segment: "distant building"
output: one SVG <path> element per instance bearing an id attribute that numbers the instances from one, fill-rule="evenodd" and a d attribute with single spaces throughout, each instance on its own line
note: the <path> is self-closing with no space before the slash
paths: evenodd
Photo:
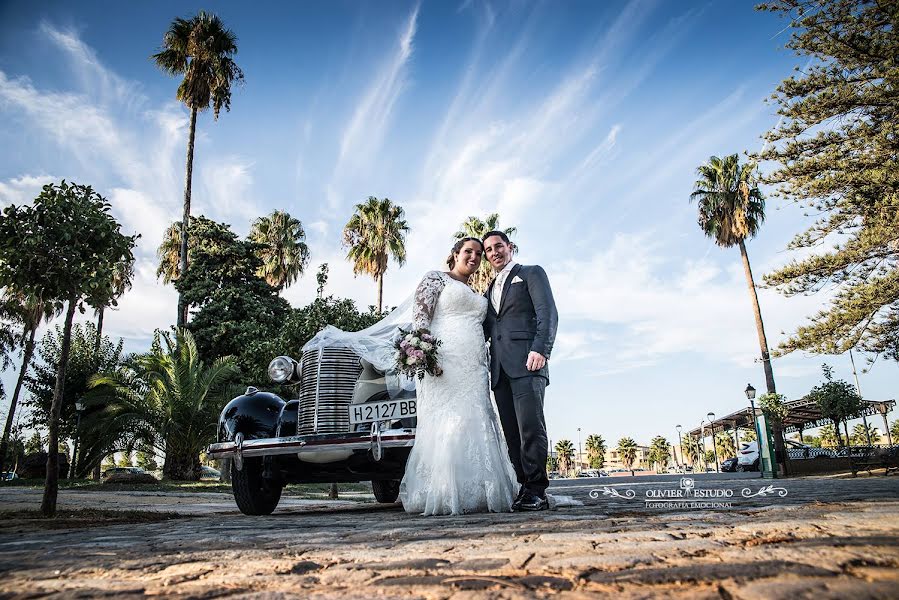
<path id="1" fill-rule="evenodd" d="M 649 459 L 650 447 L 638 445 L 636 449 L 635 459 L 632 468 L 651 468 L 651 463 Z M 622 469 L 626 468 L 620 459 L 617 449 L 607 449 L 605 453 L 605 463 L 603 469 L 607 471 L 613 469 Z"/>

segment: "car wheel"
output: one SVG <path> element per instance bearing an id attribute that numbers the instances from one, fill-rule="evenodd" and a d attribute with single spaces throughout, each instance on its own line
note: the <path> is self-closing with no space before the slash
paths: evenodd
<path id="1" fill-rule="evenodd" d="M 752 471 L 759 471 L 760 469 L 760 459 L 755 459 L 757 460 L 752 463 Z"/>
<path id="2" fill-rule="evenodd" d="M 379 503 L 395 503 L 399 495 L 400 481 L 396 480 L 372 480 L 372 486 L 373 492 L 376 499 Z"/>
<path id="3" fill-rule="evenodd" d="M 244 458 L 242 469 L 238 470 L 235 466 L 233 460 L 231 466 L 232 488 L 236 504 L 242 513 L 248 515 L 267 515 L 272 513 L 279 503 L 283 486 L 263 476 L 263 458 Z"/>

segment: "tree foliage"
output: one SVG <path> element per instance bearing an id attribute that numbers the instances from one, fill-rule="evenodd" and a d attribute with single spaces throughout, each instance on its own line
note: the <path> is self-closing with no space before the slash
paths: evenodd
<path id="1" fill-rule="evenodd" d="M 719 432 L 714 437 L 715 446 L 721 461 L 736 456 L 736 451 L 734 438 L 727 432 Z"/>
<path id="2" fill-rule="evenodd" d="M 649 458 L 650 462 L 658 468 L 664 469 L 668 464 L 671 458 L 671 446 L 665 437 L 659 435 L 652 438 L 650 445 Z"/>
<path id="3" fill-rule="evenodd" d="M 258 275 L 262 262 L 257 253 L 258 247 L 255 243 L 239 239 L 228 226 L 202 217 L 191 217 L 190 233 L 194 239 L 190 265 L 186 274 L 175 282 L 175 286 L 195 312 L 189 326 L 202 358 L 207 361 L 222 356 L 234 356 L 241 371 L 245 374 L 252 372 L 256 366 L 251 357 L 253 348 L 263 340 L 276 338 L 290 310 L 289 303 L 278 295 L 278 291 Z"/>
<path id="4" fill-rule="evenodd" d="M 777 187 L 777 195 L 808 208 L 819 218 L 788 245 L 805 256 L 766 276 L 764 281 L 788 296 L 814 293 L 829 286 L 836 290 L 831 305 L 815 314 L 778 348 L 783 354 L 802 349 L 816 353 L 840 354 L 854 347 L 899 361 L 899 117 L 899 70 L 895 61 L 899 51 L 899 3 L 874 0 L 833 0 L 826 2 L 803 0 L 778 0 L 759 7 L 789 18 L 792 31 L 787 47 L 809 58 L 809 67 L 782 82 L 773 96 L 782 118 L 778 126 L 766 134 L 767 147 L 759 157 L 777 164 L 764 180 Z"/>
<path id="5" fill-rule="evenodd" d="M 383 310 L 383 279 L 390 257 L 400 266 L 404 265 L 406 257 L 405 237 L 409 230 L 403 208 L 393 204 L 388 198 L 380 199 L 369 197 L 367 202 L 355 205 L 354 213 L 345 226 L 343 232 L 343 244 L 348 250 L 347 259 L 353 263 L 354 274 L 366 274 L 371 276 L 378 282 L 378 311 Z"/>
<path id="6" fill-rule="evenodd" d="M 199 457 L 205 446 L 214 440 L 219 414 L 227 399 L 221 392 L 237 371 L 234 360 L 229 357 L 217 359 L 210 364 L 203 363 L 191 332 L 179 329 L 175 334 L 157 332 L 150 352 L 135 356 L 130 366 L 117 369 L 114 373 L 95 377 L 91 383 L 95 390 L 88 400 L 89 404 L 102 407 L 96 423 L 125 428 L 132 432 L 137 445 L 153 447 L 165 456 L 163 477 L 178 480 L 198 480 L 200 473 Z"/>
<path id="7" fill-rule="evenodd" d="M 815 400 L 823 416 L 832 420 L 836 432 L 837 444 L 842 446 L 842 439 L 839 433 L 839 422 L 858 416 L 862 409 L 863 403 L 854 386 L 843 380 L 834 380 L 832 368 L 825 364 L 821 367 L 826 381 L 816 386 L 809 392 L 808 397 Z"/>
<path id="8" fill-rule="evenodd" d="M 772 426 L 782 428 L 784 421 L 788 414 L 788 410 L 785 404 L 786 398 L 783 394 L 774 394 L 766 393 L 759 398 L 759 405 L 764 415 Z"/>
<path id="9" fill-rule="evenodd" d="M 60 184 L 47 184 L 31 205 L 6 207 L 0 219 L 0 287 L 11 287 L 57 309 L 67 305 L 60 359 L 49 424 L 49 448 L 47 464 L 47 476 L 41 510 L 47 516 L 55 515 L 58 486 L 58 422 L 69 352 L 71 327 L 76 308 L 101 294 L 114 304 L 114 295 L 105 293 L 112 286 L 118 265 L 134 262 L 132 252 L 136 237 L 123 235 L 119 224 L 110 214 L 110 205 L 90 187 L 67 183 L 63 180 Z"/>
<path id="10" fill-rule="evenodd" d="M 562 439 L 557 442 L 555 447 L 558 469 L 560 473 L 566 473 L 571 470 L 575 457 L 576 452 L 572 442 L 566 439 Z"/>
<path id="11" fill-rule="evenodd" d="M 850 440 L 850 444 L 858 446 L 866 446 L 870 444 L 877 445 L 880 441 L 880 433 L 877 427 L 868 424 L 867 431 L 864 423 L 858 423 L 851 429 Z"/>
<path id="12" fill-rule="evenodd" d="M 626 469 L 631 469 L 636 459 L 637 445 L 633 439 L 629 437 L 623 437 L 618 441 L 617 450 L 619 459 Z"/>
<path id="13" fill-rule="evenodd" d="M 129 434 L 120 428 L 92 426 L 97 407 L 91 407 L 82 414 L 81 427 L 76 430 L 77 418 L 75 402 L 86 397 L 89 391 L 89 380 L 98 373 L 114 371 L 123 361 L 123 341 L 114 342 L 107 336 L 98 336 L 98 330 L 92 322 L 81 324 L 74 324 L 72 328 L 69 357 L 62 393 L 59 420 L 59 435 L 61 439 L 73 439 L 78 436 L 78 454 L 75 458 L 74 477 L 86 477 L 105 455 L 122 450 Z M 34 364 L 26 380 L 26 386 L 30 394 L 26 406 L 31 410 L 26 426 L 45 428 L 49 426 L 53 396 L 56 383 L 56 374 L 59 369 L 64 334 L 60 326 L 45 334 L 38 346 L 39 361 Z"/>
<path id="14" fill-rule="evenodd" d="M 699 459 L 701 448 L 698 439 L 688 435 L 681 440 L 681 451 L 682 455 L 691 465 L 696 463 Z"/>
<path id="15" fill-rule="evenodd" d="M 305 232 L 301 222 L 286 212 L 276 210 L 269 215 L 258 219 L 253 223 L 248 239 L 257 244 L 257 252 L 262 262 L 257 274 L 271 286 L 280 289 L 294 283 L 304 272 L 309 260 L 309 251 L 305 241 Z"/>
<path id="16" fill-rule="evenodd" d="M 602 436 L 598 434 L 590 434 L 585 441 L 585 446 L 587 453 L 587 458 L 590 468 L 595 469 L 603 469 L 605 462 L 606 442 Z"/>
<path id="17" fill-rule="evenodd" d="M 175 96 L 189 108 L 203 111 L 212 106 L 215 119 L 219 117 L 220 109 L 230 110 L 231 90 L 234 83 L 243 81 L 243 74 L 233 58 L 237 51 L 237 37 L 231 30 L 227 29 L 221 19 L 215 15 L 201 11 L 189 19 L 175 18 L 164 35 L 162 49 L 151 57 L 159 68 L 173 76 L 184 75 Z"/>

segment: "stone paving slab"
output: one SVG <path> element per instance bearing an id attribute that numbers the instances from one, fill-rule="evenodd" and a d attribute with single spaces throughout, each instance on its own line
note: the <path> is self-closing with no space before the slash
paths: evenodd
<path id="1" fill-rule="evenodd" d="M 0 597 L 138 597 L 158 595 L 180 598 L 512 598 L 729 598 L 899 598 L 899 477 L 873 477 L 848 480 L 816 478 L 780 481 L 696 481 L 696 489 L 757 490 L 769 483 L 787 490 L 788 495 L 743 498 L 731 509 L 646 508 L 643 492 L 631 499 L 589 494 L 589 485 L 573 492 L 585 505 L 538 513 L 423 517 L 404 513 L 398 505 L 314 502 L 301 505 L 285 504 L 269 517 L 245 517 L 224 510 L 231 498 L 184 500 L 184 506 L 212 504 L 220 508 L 202 517 L 192 508 L 184 508 L 188 518 L 158 523 L 22 533 L 0 528 Z M 659 482 L 644 489 L 672 490 L 671 482 Z M 128 494 L 116 494 L 116 505 L 128 505 Z M 625 481 L 615 488 L 621 493 L 629 487 Z"/>

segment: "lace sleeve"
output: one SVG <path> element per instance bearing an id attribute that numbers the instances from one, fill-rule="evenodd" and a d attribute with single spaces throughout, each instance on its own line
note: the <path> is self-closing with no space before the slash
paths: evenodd
<path id="1" fill-rule="evenodd" d="M 413 311 L 413 329 L 429 328 L 431 320 L 432 320 L 438 299 L 446 283 L 441 274 L 436 271 L 431 271 L 426 274 L 417 287 L 414 298 Z"/>

